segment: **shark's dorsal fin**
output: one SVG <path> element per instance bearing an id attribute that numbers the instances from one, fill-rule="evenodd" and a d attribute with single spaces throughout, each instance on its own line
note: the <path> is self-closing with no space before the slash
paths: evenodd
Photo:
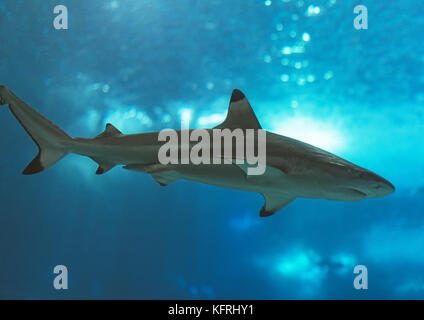
<path id="1" fill-rule="evenodd" d="M 234 89 L 231 98 L 226 118 L 221 124 L 215 127 L 221 129 L 227 128 L 232 129 L 238 128 L 245 129 L 261 129 L 261 126 L 250 104 L 244 94 L 238 89 Z"/>
<path id="2" fill-rule="evenodd" d="M 120 131 L 115 127 L 112 124 L 108 123 L 107 122 L 105 130 L 100 134 L 95 137 L 95 139 L 98 138 L 103 138 L 120 135 L 123 133 Z"/>

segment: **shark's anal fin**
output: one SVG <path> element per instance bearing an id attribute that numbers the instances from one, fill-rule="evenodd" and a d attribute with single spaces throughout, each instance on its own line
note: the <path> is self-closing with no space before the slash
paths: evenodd
<path id="1" fill-rule="evenodd" d="M 103 174 L 107 172 L 112 169 L 115 165 L 114 163 L 111 163 L 107 161 L 93 157 L 91 159 L 98 163 L 99 166 L 96 172 L 97 175 Z"/>
<path id="2" fill-rule="evenodd" d="M 278 193 L 266 193 L 262 194 L 265 200 L 264 206 L 261 208 L 260 212 L 260 216 L 263 217 L 267 217 L 272 215 L 292 202 L 292 201 L 296 198 L 290 195 Z"/>
<path id="3" fill-rule="evenodd" d="M 150 174 L 154 180 L 162 186 L 165 186 L 180 179 L 179 175 L 175 171 L 175 167 L 172 165 L 163 165 L 159 163 L 155 163 L 153 164 L 133 164 L 127 165 L 123 167 L 124 169 L 136 171 Z"/>
<path id="4" fill-rule="evenodd" d="M 163 172 L 161 173 L 151 174 L 152 178 L 161 186 L 166 186 L 175 181 L 179 180 L 179 178 L 175 177 L 174 177 L 171 175 Z"/>
<path id="5" fill-rule="evenodd" d="M 215 127 L 221 129 L 226 128 L 233 129 L 237 128 L 246 129 L 261 129 L 261 126 L 249 102 L 243 93 L 239 89 L 233 90 L 226 118 L 221 124 Z"/>

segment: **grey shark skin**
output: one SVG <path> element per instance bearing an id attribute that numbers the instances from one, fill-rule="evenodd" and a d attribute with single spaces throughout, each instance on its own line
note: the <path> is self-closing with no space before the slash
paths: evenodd
<path id="1" fill-rule="evenodd" d="M 111 124 L 107 124 L 104 132 L 93 138 L 72 138 L 54 124 L 35 111 L 4 86 L 0 86 L 0 104 L 8 104 L 12 113 L 38 146 L 39 152 L 33 161 L 24 169 L 23 174 L 32 174 L 40 172 L 54 164 L 69 153 L 73 153 L 89 157 L 99 164 L 96 174 L 106 173 L 116 165 L 124 165 L 125 169 L 149 173 L 160 185 L 166 185 L 178 180 L 183 179 L 229 188 L 260 193 L 264 196 L 265 203 L 260 212 L 260 216 L 270 216 L 290 203 L 296 198 L 319 198 L 342 201 L 358 201 L 368 198 L 385 197 L 394 191 L 394 186 L 388 181 L 374 173 L 323 150 L 297 140 L 266 131 L 266 169 L 264 175 L 247 175 L 245 166 L 236 164 L 199 164 L 161 165 L 158 160 L 158 152 L 162 143 L 158 141 L 158 132 L 126 135 L 122 133 Z M 262 129 L 248 101 L 242 92 L 236 89 L 233 92 L 225 121 L 215 128 L 222 128 Z"/>

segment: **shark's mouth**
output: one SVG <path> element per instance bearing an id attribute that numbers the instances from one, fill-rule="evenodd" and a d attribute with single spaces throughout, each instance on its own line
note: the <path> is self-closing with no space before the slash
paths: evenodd
<path id="1" fill-rule="evenodd" d="M 349 191 L 347 193 L 350 198 L 351 196 L 353 201 L 358 201 L 363 199 L 367 197 L 367 196 L 368 195 L 363 192 L 353 188 L 347 188 L 345 189 Z"/>
<path id="2" fill-rule="evenodd" d="M 359 201 L 365 199 L 368 195 L 364 193 L 363 192 L 351 187 L 343 187 L 336 190 L 333 190 L 327 195 L 326 199 L 340 201 Z"/>

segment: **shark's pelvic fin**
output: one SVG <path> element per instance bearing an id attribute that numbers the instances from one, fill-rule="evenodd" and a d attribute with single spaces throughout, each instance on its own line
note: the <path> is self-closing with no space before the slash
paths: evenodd
<path id="1" fill-rule="evenodd" d="M 263 217 L 271 216 L 272 215 L 292 202 L 292 201 L 296 198 L 290 195 L 279 193 L 264 193 L 262 194 L 265 200 L 265 205 L 261 208 L 260 212 L 260 216 Z"/>
<path id="2" fill-rule="evenodd" d="M 132 164 L 124 166 L 123 168 L 129 170 L 137 171 L 145 173 L 151 174 L 152 178 L 162 186 L 165 186 L 180 179 L 180 177 L 176 176 L 175 170 L 175 166 L 171 165 L 165 165 L 158 163 L 152 164 Z"/>
<path id="3" fill-rule="evenodd" d="M 145 173 L 150 173 L 148 174 L 156 173 L 164 171 L 174 170 L 176 168 L 172 165 L 164 165 L 160 163 L 155 163 L 151 164 L 132 164 L 126 165 L 122 168 L 129 170 L 137 171 Z"/>
<path id="4" fill-rule="evenodd" d="M 221 129 L 226 128 L 233 129 L 237 128 L 246 129 L 260 129 L 262 128 L 249 102 L 243 93 L 239 89 L 233 90 L 226 118 L 221 124 L 215 127 Z"/>
<path id="5" fill-rule="evenodd" d="M 122 135 L 122 132 L 120 131 L 115 127 L 112 124 L 108 123 L 107 122 L 105 130 L 100 134 L 95 137 L 95 139 L 99 138 L 103 138 L 115 136 Z"/>

